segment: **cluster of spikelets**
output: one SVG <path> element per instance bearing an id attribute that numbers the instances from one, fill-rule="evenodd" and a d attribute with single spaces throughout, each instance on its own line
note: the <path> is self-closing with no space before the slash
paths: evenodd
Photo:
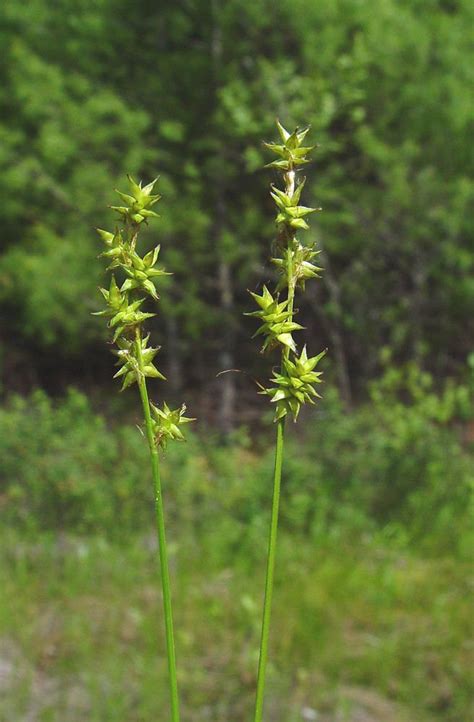
<path id="1" fill-rule="evenodd" d="M 314 370 L 319 361 L 324 356 L 325 350 L 314 357 L 308 359 L 305 345 L 299 357 L 295 354 L 293 359 L 283 357 L 281 371 L 273 371 L 273 379 L 274 387 L 265 390 L 265 393 L 271 397 L 272 402 L 276 403 L 276 413 L 275 420 L 282 418 L 291 410 L 295 419 L 297 418 L 301 405 L 307 402 L 314 403 L 314 398 L 321 398 L 312 384 L 320 383 L 321 372 Z"/>
<path id="2" fill-rule="evenodd" d="M 293 334 L 304 327 L 295 322 L 294 297 L 297 288 L 304 290 L 306 281 L 319 276 L 321 269 L 314 262 L 319 252 L 311 245 L 305 245 L 296 237 L 298 232 L 309 228 L 306 217 L 320 209 L 299 205 L 305 179 L 296 180 L 297 168 L 309 162 L 308 156 L 315 146 L 303 146 L 308 128 L 290 133 L 277 122 L 281 143 L 265 143 L 266 147 L 277 155 L 278 159 L 267 165 L 281 171 L 284 184 L 283 190 L 272 185 L 271 194 L 277 208 L 276 222 L 277 232 L 275 257 L 271 259 L 277 270 L 278 279 L 273 293 L 264 285 L 262 295 L 251 293 L 260 309 L 246 315 L 258 317 L 261 324 L 254 336 L 264 335 L 262 353 L 279 347 L 282 352 L 281 368 L 272 377 L 273 387 L 262 389 L 261 393 L 268 395 L 276 406 L 275 421 L 279 420 L 291 413 L 296 421 L 302 405 L 307 402 L 312 403 L 319 395 L 314 388 L 315 384 L 321 383 L 321 372 L 314 370 L 326 351 L 311 358 L 307 358 L 306 345 L 299 356 Z M 283 298 L 279 297 L 282 292 L 287 295 Z"/>
<path id="3" fill-rule="evenodd" d="M 278 298 L 274 298 L 266 286 L 264 285 L 262 295 L 250 292 L 260 308 L 260 310 L 245 314 L 256 317 L 262 321 L 262 324 L 253 336 L 264 335 L 265 337 L 262 349 L 263 352 L 274 348 L 281 344 L 289 348 L 293 351 L 297 350 L 292 336 L 292 332 L 303 328 L 300 324 L 296 323 L 292 320 L 293 316 L 292 312 L 288 309 L 288 299 L 279 302 Z"/>
<path id="4" fill-rule="evenodd" d="M 137 251 L 137 241 L 141 225 L 150 219 L 160 217 L 151 208 L 159 201 L 160 195 L 152 193 L 157 180 L 143 187 L 129 176 L 130 193 L 117 192 L 125 205 L 112 207 L 119 215 L 121 223 L 113 233 L 98 228 L 99 234 L 105 245 L 105 251 L 99 255 L 109 261 L 108 270 L 117 270 L 124 279 L 119 286 L 113 273 L 108 289 L 100 288 L 107 307 L 95 314 L 109 318 L 108 326 L 113 333 L 113 341 L 117 346 L 116 352 L 119 368 L 114 378 L 122 379 L 122 390 L 135 383 L 139 383 L 147 377 L 165 380 L 164 376 L 153 363 L 159 348 L 149 346 L 150 333 L 143 335 L 143 323 L 156 314 L 141 310 L 148 296 L 157 301 L 159 297 L 155 285 L 156 278 L 169 274 L 162 268 L 157 266 L 160 250 L 159 244 L 142 257 Z M 185 417 L 186 405 L 172 411 L 165 402 L 161 409 L 150 403 L 155 445 L 165 448 L 169 439 L 184 440 L 179 426 L 193 420 Z"/>

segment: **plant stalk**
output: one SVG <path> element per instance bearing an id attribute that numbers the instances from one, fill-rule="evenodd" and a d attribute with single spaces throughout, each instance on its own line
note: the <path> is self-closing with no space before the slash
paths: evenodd
<path id="1" fill-rule="evenodd" d="M 276 446 L 274 470 L 273 495 L 268 550 L 266 578 L 263 616 L 259 659 L 255 715 L 254 722 L 262 722 L 266 668 L 267 664 L 273 590 L 276 549 L 279 509 L 281 477 L 283 456 L 285 418 L 278 420 L 277 427 Z"/>
<path id="2" fill-rule="evenodd" d="M 175 647 L 168 557 L 166 541 L 164 511 L 159 464 L 159 457 L 154 438 L 148 393 L 145 376 L 143 372 L 144 367 L 142 354 L 140 329 L 136 328 L 137 359 L 139 368 L 138 383 L 144 414 L 146 434 L 150 452 L 152 472 L 155 492 L 155 510 L 157 531 L 158 537 L 164 611 L 169 680 L 170 690 L 171 718 L 172 722 L 180 722 L 176 656 Z"/>
<path id="3" fill-rule="evenodd" d="M 262 627 L 258 671 L 256 701 L 254 722 L 262 722 L 266 671 L 267 664 L 273 590 L 280 497 L 281 477 L 283 457 L 285 417 L 277 422 L 277 426 L 272 507 L 268 548 L 266 579 Z M 287 269 L 288 285 L 288 309 L 293 319 L 295 286 L 292 262 L 289 257 L 289 265 Z M 285 177 L 287 194 L 292 195 L 295 187 L 295 175 L 294 170 L 290 170 Z M 289 348 L 285 347 L 282 353 L 282 362 L 289 357 Z M 288 248 L 290 248 L 293 238 L 288 237 Z"/>

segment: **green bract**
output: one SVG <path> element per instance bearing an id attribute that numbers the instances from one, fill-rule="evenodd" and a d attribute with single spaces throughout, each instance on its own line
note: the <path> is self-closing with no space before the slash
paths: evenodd
<path id="1" fill-rule="evenodd" d="M 279 420 L 287 414 L 289 409 L 293 414 L 295 419 L 297 418 L 302 404 L 308 402 L 314 404 L 314 398 L 321 398 L 314 388 L 314 384 L 321 383 L 320 377 L 322 372 L 313 371 L 321 358 L 325 355 L 325 350 L 314 357 L 308 359 L 305 346 L 300 356 L 293 359 L 283 358 L 281 371 L 273 373 L 273 382 L 275 386 L 260 392 L 270 396 L 272 402 L 276 403 L 276 410 L 275 419 Z"/>
<path id="2" fill-rule="evenodd" d="M 121 287 L 121 291 L 127 291 L 135 289 L 142 289 L 150 295 L 157 301 L 159 297 L 152 279 L 165 275 L 171 275 L 161 269 L 155 268 L 160 249 L 159 245 L 153 250 L 146 254 L 143 259 L 134 251 L 124 256 L 123 269 L 128 277 Z"/>
<path id="3" fill-rule="evenodd" d="M 125 221 L 133 225 L 139 225 L 148 218 L 153 217 L 159 218 L 158 214 L 149 209 L 161 199 L 160 194 L 152 195 L 152 191 L 157 180 L 156 179 L 144 187 L 139 183 L 138 185 L 130 175 L 128 177 L 131 188 L 131 194 L 127 194 L 117 190 L 116 191 L 122 200 L 129 205 L 123 206 L 111 206 L 111 208 L 119 213 L 123 217 Z"/>
<path id="4" fill-rule="evenodd" d="M 292 331 L 304 328 L 291 320 L 292 314 L 287 308 L 289 300 L 285 300 L 280 303 L 275 299 L 264 285 L 262 297 L 252 292 L 251 294 L 262 310 L 245 314 L 262 319 L 263 323 L 253 336 L 262 335 L 266 336 L 262 349 L 262 352 L 281 344 L 293 350 L 296 349 L 294 341 L 292 337 Z"/>
<path id="5" fill-rule="evenodd" d="M 304 221 L 304 217 L 322 209 L 311 208 L 299 205 L 298 202 L 304 182 L 304 180 L 295 192 L 290 195 L 273 186 L 270 195 L 274 200 L 279 210 L 276 219 L 278 225 L 283 224 L 295 229 L 308 229 L 309 225 Z"/>
<path id="6" fill-rule="evenodd" d="M 165 449 L 169 440 L 184 441 L 184 436 L 179 426 L 196 420 L 185 416 L 186 406 L 184 403 L 180 408 L 174 410 L 170 409 L 165 401 L 162 409 L 152 404 L 151 408 L 153 419 L 153 430 L 154 436 L 158 445 Z"/>
<path id="7" fill-rule="evenodd" d="M 309 279 L 319 277 L 319 273 L 322 269 L 314 264 L 312 261 L 320 252 L 309 246 L 304 246 L 300 242 L 295 240 L 294 246 L 285 250 L 282 258 L 272 258 L 272 262 L 277 266 L 280 276 L 276 290 L 279 291 L 288 287 L 288 277 L 287 270 L 291 267 L 293 281 L 296 287 L 299 285 L 304 292 L 305 288 L 305 282 Z"/>
<path id="8" fill-rule="evenodd" d="M 313 150 L 315 146 L 307 146 L 305 147 L 301 145 L 309 130 L 309 127 L 302 130 L 296 129 L 290 134 L 277 120 L 277 125 L 282 142 L 282 144 L 269 143 L 265 143 L 266 147 L 282 159 L 271 162 L 265 167 L 273 167 L 285 171 L 293 171 L 295 167 L 311 162 L 306 156 Z"/>
<path id="9" fill-rule="evenodd" d="M 141 340 L 141 355 L 144 369 L 140 370 L 135 354 L 135 347 L 134 342 L 122 337 L 118 339 L 117 344 L 119 348 L 115 352 L 118 358 L 117 366 L 121 366 L 119 370 L 114 376 L 114 378 L 123 377 L 122 390 L 134 383 L 138 381 L 140 373 L 145 377 L 156 378 L 166 380 L 164 375 L 152 364 L 155 355 L 159 352 L 159 347 L 155 348 L 149 347 L 147 345 L 149 338 L 149 334 Z"/>

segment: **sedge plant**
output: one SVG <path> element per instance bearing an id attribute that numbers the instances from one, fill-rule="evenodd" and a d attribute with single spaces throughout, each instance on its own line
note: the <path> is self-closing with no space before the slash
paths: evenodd
<path id="1" fill-rule="evenodd" d="M 100 288 L 105 304 L 105 309 L 95 314 L 107 317 L 119 369 L 113 377 L 121 380 L 121 390 L 137 384 L 143 409 L 145 435 L 148 443 L 155 496 L 155 510 L 159 549 L 170 693 L 171 715 L 172 722 L 179 722 L 180 717 L 170 581 L 162 489 L 160 474 L 159 449 L 165 449 L 170 440 L 185 440 L 180 426 L 194 420 L 185 416 L 186 408 L 184 404 L 179 408 L 171 409 L 165 402 L 160 406 L 150 402 L 146 379 L 166 380 L 155 364 L 155 358 L 160 348 L 150 346 L 150 333 L 145 330 L 145 323 L 156 314 L 143 310 L 146 300 L 156 302 L 159 298 L 155 284 L 163 275 L 169 275 L 162 267 L 157 265 L 160 251 L 159 244 L 143 256 L 137 251 L 137 243 L 140 230 L 151 219 L 160 217 L 152 208 L 162 196 L 153 192 L 156 180 L 144 186 L 128 176 L 130 187 L 128 194 L 117 191 L 124 205 L 110 207 L 118 214 L 119 220 L 113 232 L 97 229 L 106 249 L 99 256 L 109 261 L 108 270 L 112 271 L 109 289 Z"/>
<path id="2" fill-rule="evenodd" d="M 280 365 L 274 372 L 269 387 L 261 387 L 260 393 L 268 396 L 275 409 L 276 437 L 272 505 L 268 548 L 264 603 L 259 660 L 254 722 L 262 722 L 266 671 L 267 666 L 280 496 L 280 488 L 283 456 L 285 423 L 288 416 L 296 420 L 303 405 L 320 397 L 314 386 L 321 383 L 321 371 L 315 369 L 326 351 L 309 358 L 305 344 L 299 351 L 292 334 L 304 328 L 296 321 L 295 295 L 298 289 L 304 292 L 306 281 L 318 277 L 322 269 L 315 264 L 318 253 L 314 244 L 303 244 L 298 236 L 300 232 L 309 229 L 306 217 L 318 210 L 299 204 L 306 179 L 297 177 L 301 167 L 309 162 L 309 155 L 315 146 L 303 145 L 309 128 L 294 130 L 291 134 L 277 121 L 280 143 L 265 143 L 266 148 L 274 153 L 278 158 L 266 166 L 277 170 L 281 176 L 281 187 L 271 185 L 271 196 L 276 206 L 276 221 L 277 233 L 274 245 L 274 256 L 271 260 L 276 270 L 277 282 L 271 291 L 265 284 L 261 294 L 251 293 L 258 306 L 258 310 L 247 314 L 258 318 L 260 325 L 254 336 L 263 336 L 262 353 L 276 351 L 280 353 Z"/>

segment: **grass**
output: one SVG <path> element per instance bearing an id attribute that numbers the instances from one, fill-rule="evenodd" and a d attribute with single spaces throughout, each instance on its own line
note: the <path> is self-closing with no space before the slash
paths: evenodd
<path id="1" fill-rule="evenodd" d="M 455 722 L 470 719 L 472 632 L 469 578 L 471 552 L 469 504 L 473 454 L 458 435 L 457 424 L 440 422 L 460 387 L 438 397 L 433 392 L 408 406 L 391 397 L 384 380 L 384 398 L 346 415 L 327 391 L 313 424 L 305 424 L 305 437 L 287 437 L 282 480 L 282 500 L 265 704 L 265 722 Z M 130 424 L 110 423 L 92 409 L 86 397 L 74 391 L 55 403 L 39 392 L 28 399 L 14 399 L 0 410 L 0 511 L 0 722 L 169 722 L 165 644 L 148 462 L 142 436 Z M 163 461 L 171 575 L 174 594 L 183 722 L 248 722 L 253 712 L 266 558 L 262 542 L 269 525 L 273 457 L 265 438 L 253 446 L 243 431 L 226 446 L 191 434 L 187 444 L 170 446 Z"/>
<path id="2" fill-rule="evenodd" d="M 268 722 L 304 721 L 343 722 L 456 722 L 469 716 L 470 607 L 465 564 L 453 559 L 424 559 L 402 552 L 393 553 L 377 537 L 332 542 L 323 548 L 283 532 L 279 544 L 279 564 L 276 575 L 266 714 Z M 101 539 L 46 535 L 27 541 L 11 531 L 2 534 L 0 558 L 0 664 L 1 722 L 83 722 L 144 722 L 168 719 L 166 657 L 162 619 L 155 613 L 160 604 L 154 537 L 151 533 L 133 537 L 122 545 Z M 195 537 L 187 531 L 180 546 L 171 545 L 171 570 L 176 593 L 177 646 L 184 721 L 243 722 L 252 716 L 261 614 L 263 556 L 250 557 L 243 538 L 241 549 L 220 558 L 207 552 L 218 543 L 218 529 Z"/>

